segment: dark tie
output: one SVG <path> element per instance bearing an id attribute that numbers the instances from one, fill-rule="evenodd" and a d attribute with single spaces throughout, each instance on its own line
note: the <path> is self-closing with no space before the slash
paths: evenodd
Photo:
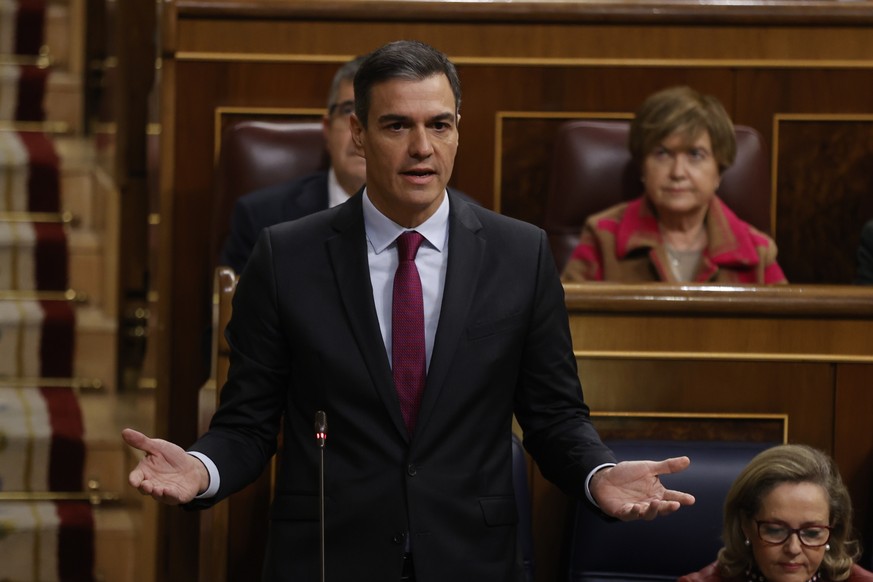
<path id="1" fill-rule="evenodd" d="M 394 277 L 392 311 L 392 367 L 395 386 L 397 391 L 401 409 L 409 434 L 413 433 L 425 384 L 426 368 L 423 303 L 421 281 L 414 260 L 423 239 L 422 235 L 414 231 L 407 231 L 400 235 L 397 240 L 399 263 Z"/>

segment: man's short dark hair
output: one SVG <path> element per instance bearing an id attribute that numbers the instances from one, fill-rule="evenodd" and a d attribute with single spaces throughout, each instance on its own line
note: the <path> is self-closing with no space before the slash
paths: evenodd
<path id="1" fill-rule="evenodd" d="M 355 101 L 355 112 L 363 127 L 367 127 L 367 118 L 370 106 L 372 86 L 393 79 L 401 79 L 413 81 L 423 80 L 438 74 L 445 74 L 454 95 L 456 115 L 460 112 L 461 96 L 461 88 L 456 69 L 446 55 L 423 42 L 402 40 L 389 43 L 377 49 L 365 57 L 354 79 Z"/>

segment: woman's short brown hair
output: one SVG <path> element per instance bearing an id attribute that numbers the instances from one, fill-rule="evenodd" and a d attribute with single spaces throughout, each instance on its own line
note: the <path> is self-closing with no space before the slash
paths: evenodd
<path id="1" fill-rule="evenodd" d="M 733 163 L 736 153 L 736 141 L 733 124 L 723 106 L 715 97 L 702 94 L 688 86 L 678 86 L 662 90 L 648 97 L 639 108 L 631 124 L 629 139 L 629 147 L 632 157 L 638 168 L 642 168 L 643 161 L 664 139 L 678 131 L 686 135 L 689 142 L 695 139 L 705 131 L 709 134 L 713 150 L 713 154 L 721 173 Z"/>
<path id="2" fill-rule="evenodd" d="M 751 547 L 745 544 L 746 537 L 742 529 L 743 520 L 753 520 L 760 509 L 762 500 L 774 487 L 783 483 L 812 483 L 821 486 L 828 495 L 831 535 L 820 569 L 826 580 L 839 581 L 849 578 L 852 565 L 860 552 L 858 543 L 852 536 L 852 513 L 851 500 L 834 461 L 824 453 L 806 445 L 780 445 L 761 452 L 748 464 L 736 479 L 727 495 L 724 507 L 723 546 L 718 555 L 718 565 L 722 575 L 728 578 L 740 576 L 753 565 L 754 560 Z"/>

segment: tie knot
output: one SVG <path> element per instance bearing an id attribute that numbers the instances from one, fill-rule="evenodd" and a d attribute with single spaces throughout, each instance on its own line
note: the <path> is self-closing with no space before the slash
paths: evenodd
<path id="1" fill-rule="evenodd" d="M 413 261 L 424 238 L 421 234 L 415 231 L 406 231 L 397 238 L 398 252 L 399 259 L 401 262 L 406 261 Z"/>

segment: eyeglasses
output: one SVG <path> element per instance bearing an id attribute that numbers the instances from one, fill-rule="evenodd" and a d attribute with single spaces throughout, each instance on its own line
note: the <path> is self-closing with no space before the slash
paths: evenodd
<path id="1" fill-rule="evenodd" d="M 808 526 L 801 528 L 790 528 L 783 524 L 777 522 L 759 521 L 755 520 L 759 537 L 763 542 L 774 545 L 781 544 L 787 541 L 791 535 L 796 534 L 801 544 L 807 547 L 814 548 L 823 546 L 828 543 L 831 533 L 831 528 L 828 526 Z"/>
<path id="2" fill-rule="evenodd" d="M 328 114 L 331 118 L 335 115 L 338 117 L 348 117 L 354 112 L 355 108 L 354 100 L 347 100 L 342 102 L 331 104 L 328 109 Z"/>

